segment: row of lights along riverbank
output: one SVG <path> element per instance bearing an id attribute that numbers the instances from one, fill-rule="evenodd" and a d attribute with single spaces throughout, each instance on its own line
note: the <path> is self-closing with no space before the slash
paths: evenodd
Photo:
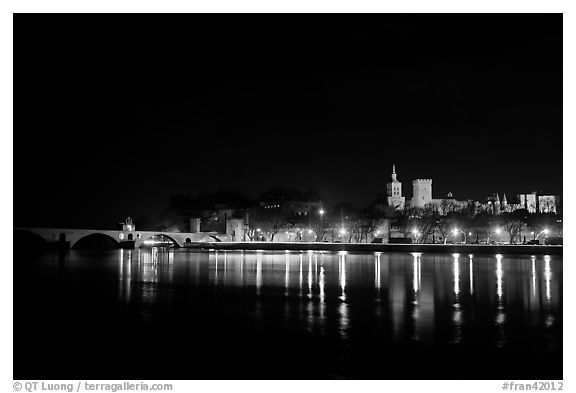
<path id="1" fill-rule="evenodd" d="M 474 232 L 470 231 L 467 232 L 460 228 L 457 227 L 450 230 L 444 240 L 444 244 L 447 244 L 451 234 L 455 240 L 459 233 L 462 233 L 464 239 L 462 243 L 466 244 L 469 237 L 473 236 Z M 543 234 L 547 237 L 550 232 L 549 229 L 544 229 L 537 234 L 533 231 L 530 232 L 534 241 L 538 240 L 541 235 Z M 487 240 L 486 244 L 490 244 L 490 237 L 495 234 L 499 236 L 503 232 L 501 228 L 495 228 L 494 230 L 487 233 Z M 414 242 L 417 243 L 421 235 L 421 233 L 418 229 L 414 228 L 411 232 L 414 238 Z M 343 236 L 347 234 L 348 230 L 343 226 L 338 231 L 339 236 Z M 318 213 L 322 220 L 325 213 L 325 209 L 319 209 Z M 312 234 L 314 231 L 311 229 L 307 229 L 308 234 Z M 260 233 L 262 231 L 259 227 L 255 230 Z M 379 230 L 374 234 L 379 235 Z M 302 231 L 298 232 L 301 236 Z"/>

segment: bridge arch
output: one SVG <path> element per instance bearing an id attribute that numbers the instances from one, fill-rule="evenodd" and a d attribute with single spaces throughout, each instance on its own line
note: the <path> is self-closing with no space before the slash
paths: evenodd
<path id="1" fill-rule="evenodd" d="M 162 236 L 168 239 L 173 243 L 175 247 L 182 247 L 182 244 L 172 236 L 165 233 L 160 232 L 156 233 L 153 232 L 145 235 L 143 233 L 142 235 L 139 240 L 140 240 L 141 244 L 144 244 L 145 241 L 158 236 Z"/>
<path id="2" fill-rule="evenodd" d="M 117 240 L 113 237 L 107 234 L 99 232 L 94 232 L 81 236 L 72 243 L 71 241 L 70 247 L 74 249 L 85 248 L 100 249 L 119 248 L 119 244 Z"/>
<path id="3" fill-rule="evenodd" d="M 221 242 L 222 240 L 217 235 L 211 234 L 205 234 L 204 236 L 196 238 L 194 241 L 194 242 L 199 243 L 206 243 Z"/>

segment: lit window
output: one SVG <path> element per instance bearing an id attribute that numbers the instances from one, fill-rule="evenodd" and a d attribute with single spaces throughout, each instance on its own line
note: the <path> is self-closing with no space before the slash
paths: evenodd
<path id="1" fill-rule="evenodd" d="M 119 237 L 120 240 L 124 239 L 124 235 L 125 234 L 121 233 L 120 232 Z"/>

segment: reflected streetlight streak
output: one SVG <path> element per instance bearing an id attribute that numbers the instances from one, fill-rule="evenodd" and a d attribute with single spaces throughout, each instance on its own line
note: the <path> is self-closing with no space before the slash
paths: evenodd
<path id="1" fill-rule="evenodd" d="M 131 270 L 132 260 L 132 250 L 128 250 L 128 262 L 127 260 L 128 267 L 128 271 L 126 283 L 126 299 L 129 303 L 130 302 L 131 294 L 131 288 L 132 274 Z"/>
<path id="2" fill-rule="evenodd" d="M 340 279 L 340 283 L 342 294 L 340 298 L 344 302 L 346 298 L 345 290 L 346 282 L 346 256 L 347 252 L 345 251 L 340 251 L 338 252 L 339 260 L 339 267 Z"/>
<path id="3" fill-rule="evenodd" d="M 452 255 L 454 259 L 453 264 L 454 289 L 455 294 L 457 298 L 461 290 L 460 289 L 459 283 L 460 279 L 459 274 L 460 274 L 459 269 L 459 258 L 460 254 L 456 253 L 452 254 Z M 456 299 L 456 303 L 458 303 L 458 299 Z"/>
<path id="4" fill-rule="evenodd" d="M 288 296 L 289 290 L 289 263 L 290 255 L 291 254 L 287 253 L 285 255 L 286 260 L 285 265 L 285 295 Z"/>
<path id="5" fill-rule="evenodd" d="M 532 255 L 531 258 L 531 269 L 532 287 L 532 296 L 536 296 L 536 256 Z"/>
<path id="6" fill-rule="evenodd" d="M 551 257 L 549 255 L 545 255 L 544 258 L 545 263 L 544 272 L 545 283 L 546 299 L 549 303 L 551 300 L 551 278 L 552 274 L 550 264 Z"/>
<path id="7" fill-rule="evenodd" d="M 244 286 L 244 257 L 245 259 L 244 251 L 241 251 L 240 268 L 240 281 L 242 286 Z"/>
<path id="8" fill-rule="evenodd" d="M 144 264 L 143 279 L 146 282 L 157 282 L 158 278 L 158 248 L 154 246 L 151 250 L 151 263 L 149 262 Z"/>
<path id="9" fill-rule="evenodd" d="M 123 280 L 123 276 L 124 258 L 125 249 L 120 249 L 119 252 L 120 256 L 120 260 L 119 271 L 120 279 Z"/>
<path id="10" fill-rule="evenodd" d="M 474 282 L 473 275 L 473 254 L 469 254 L 469 279 L 470 283 L 469 284 L 470 293 L 472 296 L 473 292 L 473 286 Z"/>
<path id="11" fill-rule="evenodd" d="M 158 263 L 158 249 L 157 247 L 153 247 L 152 250 L 152 263 L 153 265 L 157 265 Z"/>
<path id="12" fill-rule="evenodd" d="M 200 266 L 201 264 L 197 262 L 195 263 L 194 264 L 195 269 L 194 280 L 196 285 L 199 286 L 201 282 L 200 275 Z M 243 281 L 241 284 L 243 285 Z M 212 250 L 209 251 L 212 252 Z"/>
<path id="13" fill-rule="evenodd" d="M 324 303 L 325 298 L 324 285 L 325 287 L 324 272 L 324 268 L 322 265 L 320 268 L 319 286 L 319 290 L 320 302 L 323 303 Z"/>
<path id="14" fill-rule="evenodd" d="M 506 316 L 503 310 L 502 299 L 502 293 L 503 295 L 502 286 L 503 277 L 502 260 L 503 256 L 500 254 L 496 254 L 497 263 L 496 267 L 497 283 L 498 309 L 499 310 L 496 315 L 495 322 L 498 327 L 497 346 L 500 347 L 504 346 L 506 340 L 506 336 L 504 332 L 504 325 L 506 318 Z"/>
<path id="15" fill-rule="evenodd" d="M 302 254 L 300 254 L 299 259 L 299 295 L 302 296 L 302 292 L 303 276 L 302 268 L 303 262 L 303 258 Z"/>
<path id="16" fill-rule="evenodd" d="M 308 297 L 311 298 L 312 298 L 312 256 L 313 255 L 309 254 L 309 258 L 308 275 L 308 290 L 309 288 Z"/>
<path id="17" fill-rule="evenodd" d="M 380 271 L 381 273 L 381 268 L 380 264 L 381 254 L 380 252 L 376 252 L 375 255 L 375 287 L 378 292 L 380 291 L 381 285 L 381 276 Z"/>
<path id="18" fill-rule="evenodd" d="M 459 300 L 460 288 L 460 276 L 459 261 L 460 253 L 453 253 L 452 255 L 454 259 L 453 264 L 453 269 L 454 291 L 455 297 L 454 310 L 452 316 L 452 320 L 454 324 L 454 336 L 453 341 L 457 343 L 461 342 L 462 338 L 462 331 L 461 327 L 462 323 L 462 311 L 460 308 Z"/>
<path id="19" fill-rule="evenodd" d="M 419 293 L 421 286 L 420 268 L 421 264 L 420 262 L 421 254 L 416 252 L 411 254 L 413 257 L 413 284 L 414 298 L 413 303 L 414 307 L 412 311 L 412 318 L 414 322 L 414 329 L 412 339 L 415 340 L 419 340 L 421 336 L 420 334 L 421 330 L 420 317 L 421 315 L 419 303 Z"/>
<path id="20" fill-rule="evenodd" d="M 138 249 L 137 264 L 137 271 L 138 275 L 140 273 L 141 265 L 142 253 L 141 249 Z"/>
<path id="21" fill-rule="evenodd" d="M 218 250 L 216 250 L 215 255 L 215 285 L 219 284 L 218 283 Z"/>
<path id="22" fill-rule="evenodd" d="M 256 284 L 257 294 L 260 294 L 260 290 L 262 285 L 262 253 L 257 253 L 256 256 L 257 263 L 256 270 Z"/>
<path id="23" fill-rule="evenodd" d="M 419 292 L 421 284 L 421 263 L 420 257 L 421 259 L 421 253 L 412 253 L 413 259 L 414 257 L 413 264 L 413 288 L 415 295 Z"/>
<path id="24" fill-rule="evenodd" d="M 496 266 L 497 286 L 497 287 L 498 306 L 500 310 L 502 307 L 502 296 L 503 292 L 502 287 L 503 278 L 502 259 L 503 256 L 501 254 L 497 254 L 496 256 L 497 262 Z"/>
<path id="25" fill-rule="evenodd" d="M 120 276 L 119 295 L 119 299 L 122 300 L 124 293 L 124 254 L 125 250 L 121 248 L 120 253 L 119 276 Z"/>
<path id="26" fill-rule="evenodd" d="M 318 307 L 318 317 L 317 319 L 321 334 L 325 333 L 326 316 L 325 313 L 326 308 L 325 297 L 325 276 L 324 267 L 321 259 L 320 264 L 320 269 L 318 277 L 316 275 L 319 288 L 319 299 L 320 301 Z M 317 253 L 315 257 L 317 261 Z"/>
<path id="27" fill-rule="evenodd" d="M 341 338 L 346 339 L 348 338 L 349 319 L 348 312 L 348 306 L 349 305 L 344 302 L 342 302 L 339 307 L 339 309 L 340 321 L 339 319 L 340 324 L 339 329 Z"/>

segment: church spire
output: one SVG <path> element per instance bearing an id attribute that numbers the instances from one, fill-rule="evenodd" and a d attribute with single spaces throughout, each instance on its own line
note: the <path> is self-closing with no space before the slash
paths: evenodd
<path id="1" fill-rule="evenodd" d="M 392 181 L 397 181 L 397 177 L 395 169 L 395 164 L 393 164 L 392 179 Z"/>

